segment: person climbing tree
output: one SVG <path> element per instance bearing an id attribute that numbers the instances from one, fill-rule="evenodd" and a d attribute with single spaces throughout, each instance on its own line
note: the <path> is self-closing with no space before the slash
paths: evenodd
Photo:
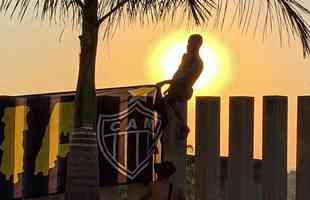
<path id="1" fill-rule="evenodd" d="M 182 108 L 193 95 L 193 86 L 199 77 L 203 69 L 203 62 L 199 54 L 200 48 L 203 42 L 202 36 L 198 34 L 193 34 L 188 38 L 187 50 L 182 57 L 181 63 L 171 80 L 166 80 L 156 84 L 158 88 L 162 92 L 162 86 L 169 84 L 168 90 L 159 95 L 163 98 L 158 98 L 159 100 L 157 104 L 157 110 L 162 117 L 164 130 L 164 136 L 161 138 L 163 146 L 163 158 L 166 162 L 170 162 L 177 168 L 182 168 L 184 163 L 177 159 L 178 155 L 171 153 L 171 149 L 175 148 L 176 144 L 180 144 L 179 148 L 185 148 L 187 136 L 190 130 L 187 125 Z M 169 179 L 165 178 L 155 184 L 162 187 L 167 189 L 161 195 L 167 194 L 167 191 L 174 191 L 170 194 L 173 200 L 185 200 L 184 185 L 182 182 L 183 176 L 181 171 L 176 170 L 176 174 Z M 152 192 L 153 198 L 157 196 L 157 192 Z M 152 190 L 157 189 L 153 185 Z M 167 197 L 158 199 L 167 199 Z M 180 141 L 178 143 L 174 140 Z M 169 186 L 168 190 L 167 186 Z"/>
<path id="2" fill-rule="evenodd" d="M 165 113 L 171 110 L 175 113 L 175 115 L 181 124 L 180 131 L 184 135 L 180 134 L 181 139 L 186 138 L 189 131 L 189 129 L 185 121 L 182 116 L 179 112 L 175 105 L 176 102 L 183 102 L 188 100 L 192 97 L 193 91 L 193 86 L 199 77 L 203 69 L 203 62 L 199 54 L 199 50 L 203 42 L 202 36 L 198 34 L 194 34 L 189 36 L 187 47 L 187 53 L 183 54 L 181 63 L 178 69 L 173 76 L 174 77 L 170 80 L 163 81 L 157 84 L 161 88 L 164 84 L 169 84 L 169 88 L 164 92 L 163 103 L 164 105 L 162 111 Z"/>

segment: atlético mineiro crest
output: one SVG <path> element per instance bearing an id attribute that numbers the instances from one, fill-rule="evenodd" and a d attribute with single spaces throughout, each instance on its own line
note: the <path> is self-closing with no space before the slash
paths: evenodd
<path id="1" fill-rule="evenodd" d="M 128 107 L 115 114 L 101 114 L 98 119 L 97 126 L 97 134 L 100 151 L 104 157 L 116 170 L 132 180 L 136 178 L 150 163 L 150 158 L 151 160 L 155 149 L 156 143 L 160 137 L 161 133 L 161 128 L 162 122 L 160 116 L 158 115 L 143 102 L 138 99 L 137 100 L 129 102 Z"/>

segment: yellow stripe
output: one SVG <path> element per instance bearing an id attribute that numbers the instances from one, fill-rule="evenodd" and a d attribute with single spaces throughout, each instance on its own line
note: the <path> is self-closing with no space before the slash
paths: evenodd
<path id="1" fill-rule="evenodd" d="M 52 109 L 48 125 L 45 130 L 41 148 L 39 152 L 36 160 L 36 164 L 35 175 L 40 174 L 38 173 L 43 173 L 44 177 L 48 175 L 49 168 L 50 169 L 55 167 L 55 162 L 57 159 L 57 152 L 59 140 L 59 123 L 60 103 L 52 103 L 52 105 L 51 110 Z"/>
<path id="2" fill-rule="evenodd" d="M 52 109 L 52 112 L 49 121 L 48 126 L 46 129 L 44 137 L 42 142 L 42 146 L 40 150 L 36 160 L 36 164 L 35 175 L 39 174 L 40 172 L 47 177 L 49 169 L 54 168 L 58 156 L 62 157 L 66 157 L 69 150 L 69 144 L 59 144 L 59 140 L 62 132 L 67 135 L 72 131 L 73 127 L 73 102 L 63 103 L 57 102 Z"/>
<path id="3" fill-rule="evenodd" d="M 15 136 L 14 145 L 15 149 L 14 160 L 14 183 L 18 183 L 18 174 L 22 173 L 23 171 L 23 161 L 24 151 L 23 142 L 23 138 L 25 131 L 27 128 L 27 123 L 26 116 L 29 111 L 29 107 L 27 107 L 23 105 L 19 106 L 17 106 L 15 110 Z"/>
<path id="4" fill-rule="evenodd" d="M 55 167 L 55 163 L 57 159 L 58 147 L 60 134 L 59 129 L 59 123 L 60 107 L 60 103 L 56 103 L 52 112 L 52 113 L 49 124 L 49 145 L 50 149 L 49 154 L 49 168 L 51 168 Z"/>

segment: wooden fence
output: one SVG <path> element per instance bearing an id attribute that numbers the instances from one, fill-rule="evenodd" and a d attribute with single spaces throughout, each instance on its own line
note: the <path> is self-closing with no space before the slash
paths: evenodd
<path id="1" fill-rule="evenodd" d="M 263 119 L 262 123 L 263 139 L 263 158 L 261 162 L 261 182 L 254 181 L 255 166 L 253 162 L 253 151 L 254 145 L 253 141 L 254 129 L 254 97 L 230 97 L 229 102 L 229 149 L 227 179 L 227 184 L 221 184 L 220 177 L 223 172 L 220 168 L 220 97 L 196 97 L 196 158 L 195 162 L 196 200 L 287 200 L 287 138 L 288 116 L 288 98 L 284 96 L 263 96 Z M 296 200 L 310 200 L 310 96 L 302 96 L 298 97 L 297 136 L 297 157 Z"/>

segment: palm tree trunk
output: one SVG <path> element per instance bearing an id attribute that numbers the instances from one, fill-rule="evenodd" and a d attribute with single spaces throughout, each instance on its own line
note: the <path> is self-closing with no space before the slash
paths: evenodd
<path id="1" fill-rule="evenodd" d="M 67 200 L 99 200 L 99 176 L 98 151 L 95 128 L 96 124 L 96 112 L 97 108 L 96 99 L 95 76 L 95 70 L 98 36 L 99 24 L 97 15 L 98 5 L 97 0 L 87 0 L 83 8 L 82 33 L 79 37 L 81 50 L 78 81 L 75 102 L 74 129 L 70 139 L 70 151 L 68 159 L 65 198 Z"/>
<path id="2" fill-rule="evenodd" d="M 81 52 L 80 57 L 80 64 L 77 88 L 76 94 L 75 107 L 75 112 L 74 127 L 77 128 L 85 127 L 91 129 L 95 128 L 96 116 L 96 102 L 95 79 L 95 67 L 97 47 L 98 35 L 98 25 L 88 25 L 88 22 L 84 29 L 83 34 L 79 37 L 80 39 Z"/>

